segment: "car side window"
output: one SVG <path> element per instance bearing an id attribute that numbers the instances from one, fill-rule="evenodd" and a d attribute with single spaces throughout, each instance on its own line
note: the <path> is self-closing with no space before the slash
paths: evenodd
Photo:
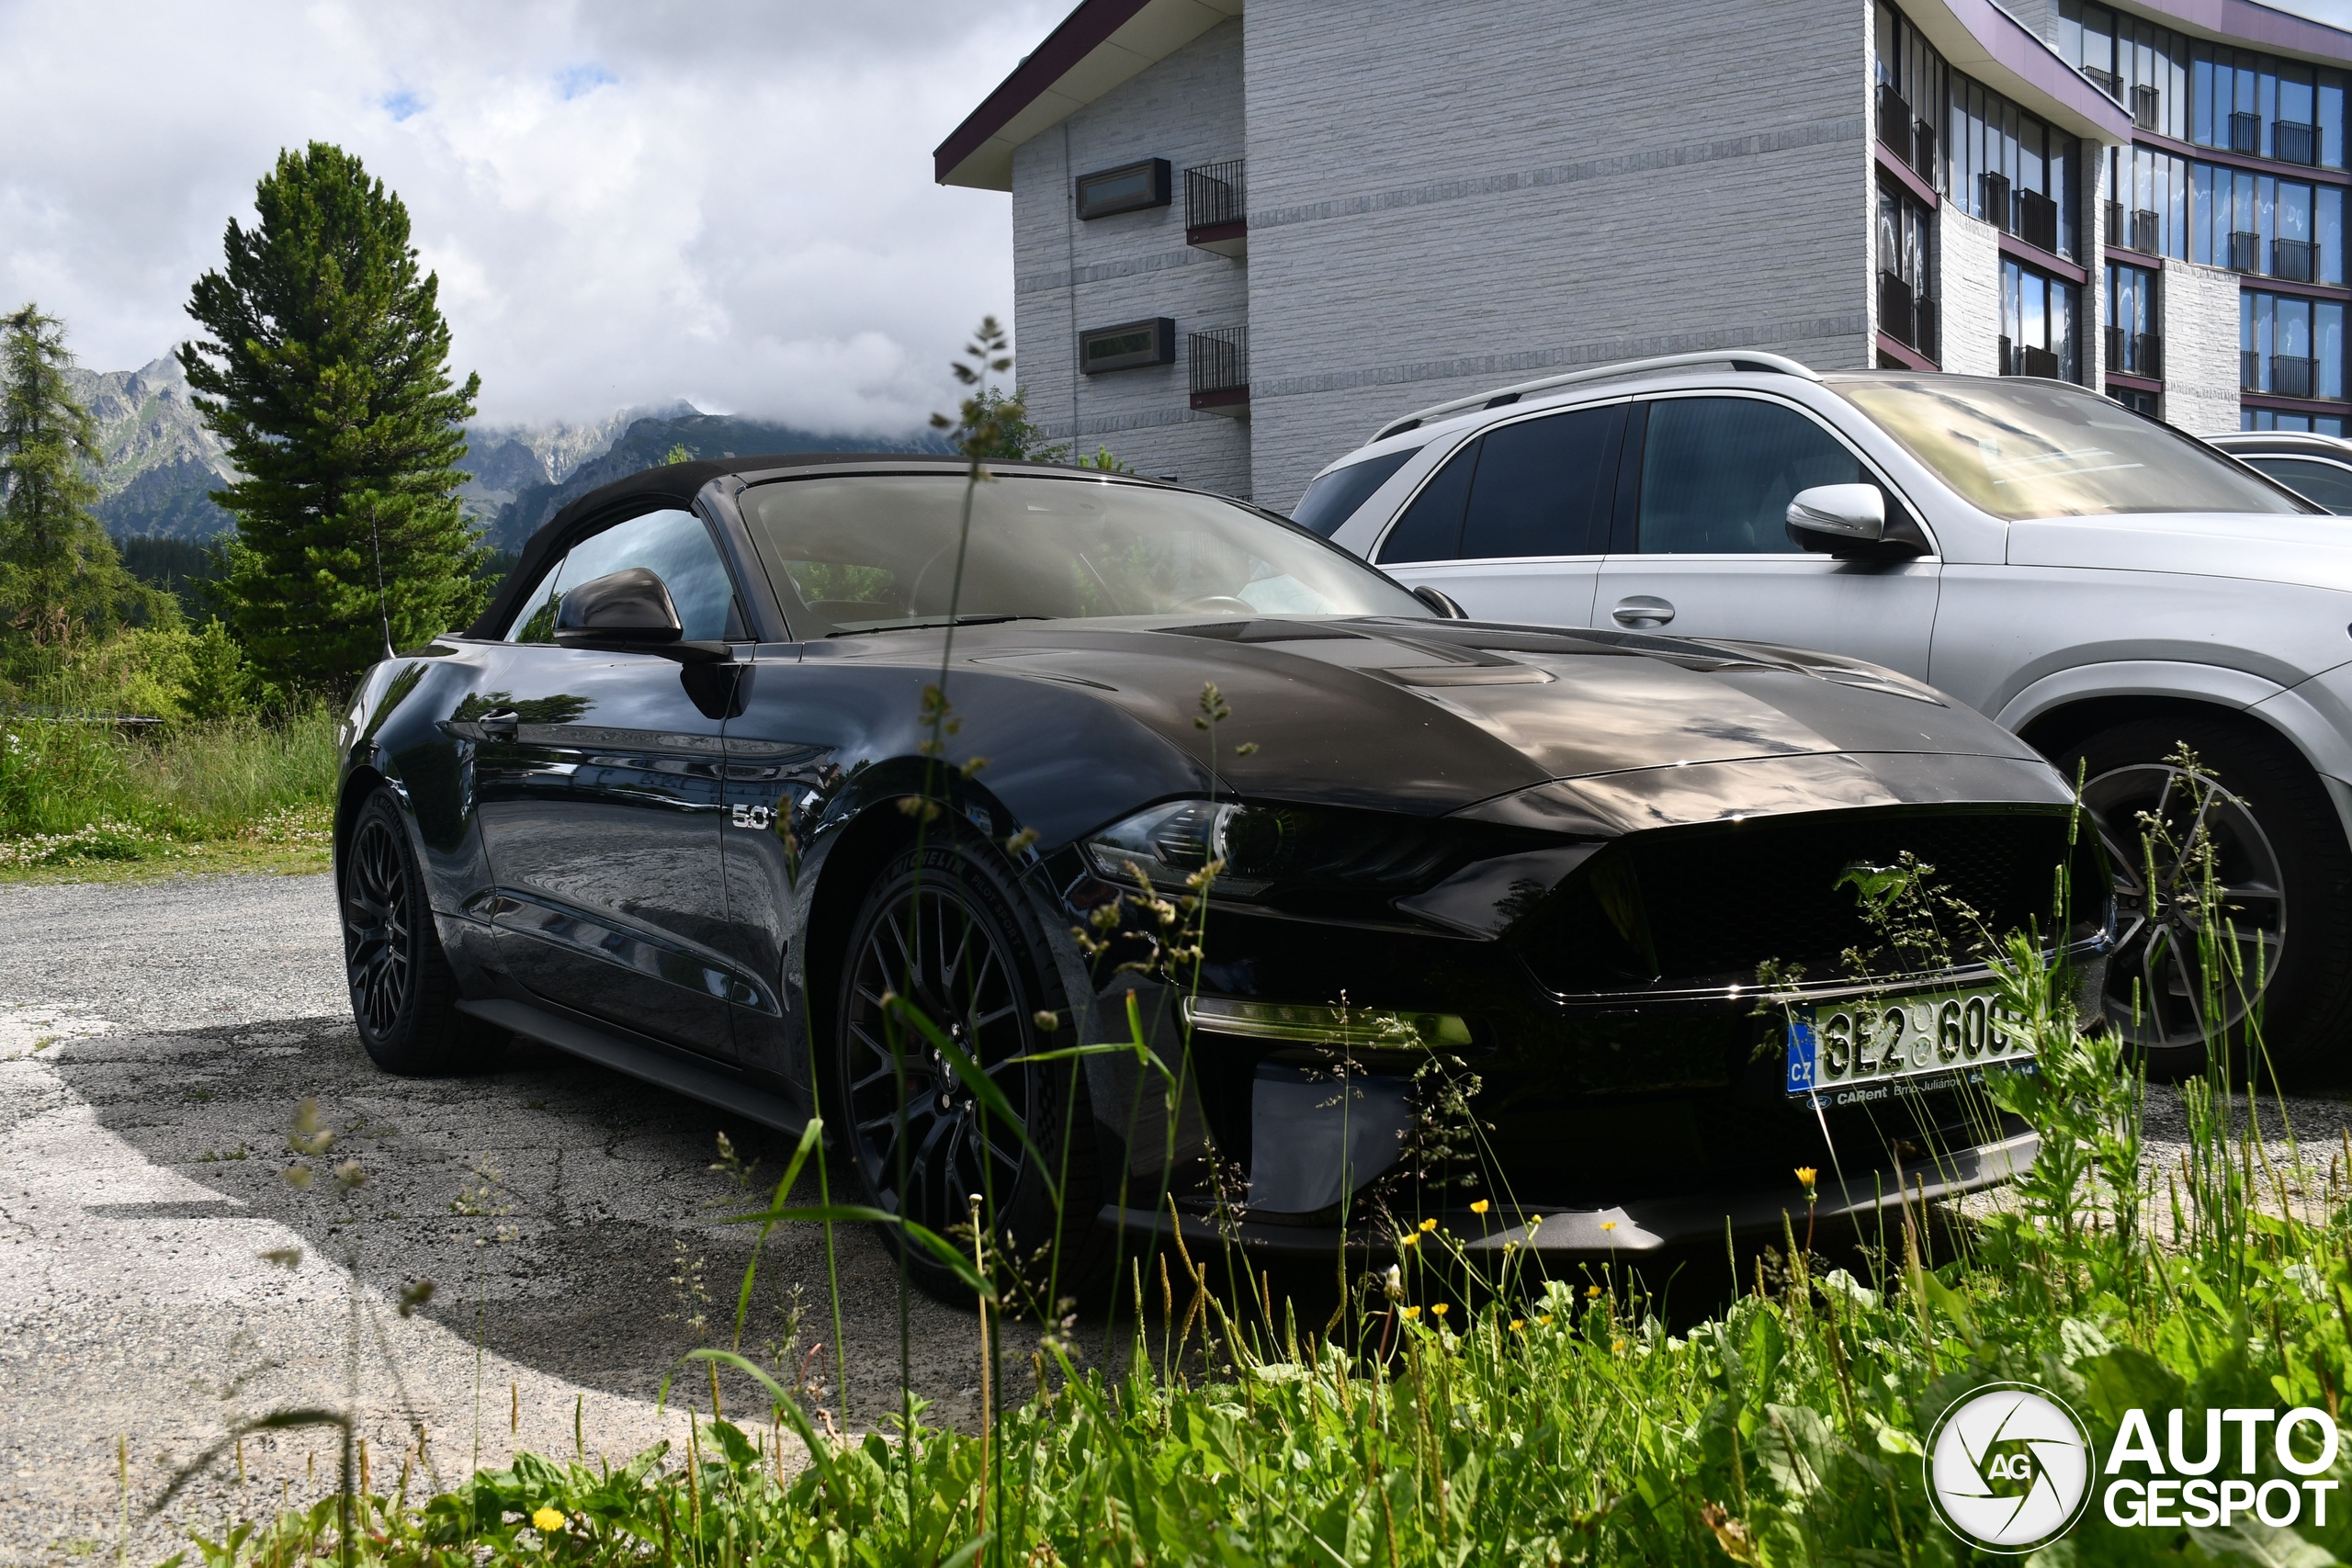
<path id="1" fill-rule="evenodd" d="M 2242 460 L 2336 514 L 2352 514 L 2352 469 L 2319 460 L 2266 456 L 2248 456 Z"/>
<path id="2" fill-rule="evenodd" d="M 676 608 L 685 641 L 715 641 L 740 635 L 742 623 L 726 566 L 704 522 L 690 512 L 671 509 L 639 515 L 576 544 L 563 561 L 555 586 L 558 595 L 590 581 L 628 568 L 643 566 L 662 578 Z"/>
<path id="3" fill-rule="evenodd" d="M 559 596 L 558 588 L 565 558 L 559 557 L 524 598 L 503 639 L 511 643 L 552 643 Z"/>
<path id="4" fill-rule="evenodd" d="M 1785 405 L 1745 398 L 1661 399 L 1650 404 L 1641 468 L 1637 539 L 1642 554 L 1798 553 L 1801 547 L 1787 535 L 1786 508 L 1797 491 L 1818 485 L 1877 481 L 1858 458 L 1811 418 Z"/>
<path id="5" fill-rule="evenodd" d="M 1607 522 L 1624 408 L 1618 406 L 1581 410 L 1507 424 L 1484 435 L 1462 528 L 1460 556 L 1470 558 L 1593 555 L 1605 549 Z"/>
<path id="6" fill-rule="evenodd" d="M 1426 482 L 1382 543 L 1377 556 L 1381 564 L 1452 560 L 1459 555 L 1463 518 L 1479 454 L 1482 438 L 1471 441 Z"/>
<path id="7" fill-rule="evenodd" d="M 1293 513 L 1292 521 L 1319 536 L 1329 539 L 1362 506 L 1366 500 L 1419 450 L 1409 448 L 1366 459 L 1324 474 L 1310 483 Z"/>

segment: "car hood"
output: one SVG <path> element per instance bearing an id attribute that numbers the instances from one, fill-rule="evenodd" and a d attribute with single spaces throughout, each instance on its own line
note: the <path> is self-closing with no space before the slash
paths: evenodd
<path id="1" fill-rule="evenodd" d="M 2023 520 L 2009 525 L 2007 562 L 2014 566 L 2149 571 L 2270 581 L 2352 592 L 2352 519 L 2333 516 L 2240 513 L 2145 513 Z"/>
<path id="2" fill-rule="evenodd" d="M 1220 707 L 1215 764 L 1221 787 L 1253 795 L 1440 814 L 1548 784 L 1735 762 L 1883 755 L 1912 778 L 1936 770 L 1935 758 L 2030 762 L 2037 783 L 2026 794 L 2043 799 L 2046 767 L 2020 739 L 1908 678 L 1862 662 L 1779 648 L 1604 631 L 1568 631 L 1434 620 L 1267 618 L 1205 622 L 1075 621 L 961 630 L 956 662 L 977 671 L 1057 685 L 1116 708 L 1192 759 L 1208 757 L 1203 694 L 1213 685 Z"/>

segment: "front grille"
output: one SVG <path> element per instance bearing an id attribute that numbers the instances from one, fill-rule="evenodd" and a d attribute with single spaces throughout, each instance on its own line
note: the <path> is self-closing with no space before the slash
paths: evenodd
<path id="1" fill-rule="evenodd" d="M 2051 930 L 2056 873 L 2068 858 L 2066 815 L 2024 811 L 1957 813 L 1898 811 L 1844 812 L 1636 835 L 1597 855 L 1532 919 L 1524 953 L 1529 965 L 1547 989 L 1561 994 L 1685 990 L 1755 983 L 1759 964 L 1802 964 L 1813 982 L 1847 977 L 1843 956 L 1850 948 L 1871 953 L 1872 973 L 1903 972 L 1932 960 L 1885 951 L 1851 887 L 1838 885 L 1850 866 L 1894 866 L 1906 851 L 1934 869 L 1928 885 L 1973 908 L 1983 931 L 1996 937 L 2018 929 Z M 1939 919 L 1956 961 L 1969 957 L 1978 928 L 1953 918 Z M 2099 887 L 2094 862 L 2085 860 L 2075 878 L 2087 888 Z"/>

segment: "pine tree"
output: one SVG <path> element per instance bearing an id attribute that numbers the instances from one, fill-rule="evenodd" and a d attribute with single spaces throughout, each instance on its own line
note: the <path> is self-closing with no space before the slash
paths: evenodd
<path id="1" fill-rule="evenodd" d="M 85 466 L 99 461 L 95 423 L 72 395 L 65 373 L 73 363 L 61 323 L 30 303 L 0 320 L 0 621 L 39 649 L 64 649 L 83 637 L 103 637 L 119 627 L 126 615 L 147 607 L 141 587 L 122 569 L 115 547 L 90 510 L 99 492 Z"/>
<path id="2" fill-rule="evenodd" d="M 212 497 L 238 519 L 224 592 L 237 632 L 263 675 L 288 687 L 337 692 L 382 650 L 378 568 L 393 644 L 407 647 L 470 619 L 485 595 L 476 572 L 485 552 L 456 501 L 466 448 L 461 423 L 474 413 L 479 376 L 454 387 L 448 367 L 449 332 L 437 308 L 437 276 L 421 272 L 404 204 L 351 154 L 315 141 L 301 152 L 284 152 L 256 188 L 257 226 L 227 225 L 225 271 L 207 272 L 195 285 L 187 310 L 210 337 L 178 348 L 198 408 L 244 477 Z"/>

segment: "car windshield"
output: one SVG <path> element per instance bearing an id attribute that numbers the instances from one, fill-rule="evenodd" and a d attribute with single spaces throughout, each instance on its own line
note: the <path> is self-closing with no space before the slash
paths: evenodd
<path id="1" fill-rule="evenodd" d="M 973 489 L 970 532 L 957 584 L 958 544 L 967 481 L 960 473 L 834 477 L 768 483 L 745 491 L 740 504 L 797 637 L 806 638 L 963 620 L 1175 614 L 1205 617 L 1304 615 L 1430 615 L 1430 610 L 1404 590 L 1333 547 L 1236 504 L 1203 494 L 1108 480 L 1001 473 Z"/>
<path id="2" fill-rule="evenodd" d="M 1941 377 L 1835 381 L 1832 386 L 1965 499 L 1996 516 L 2011 519 L 2143 513 L 2297 513 L 2313 510 L 2245 471 L 2190 436 L 2130 412 L 2110 398 L 2036 380 Z"/>

